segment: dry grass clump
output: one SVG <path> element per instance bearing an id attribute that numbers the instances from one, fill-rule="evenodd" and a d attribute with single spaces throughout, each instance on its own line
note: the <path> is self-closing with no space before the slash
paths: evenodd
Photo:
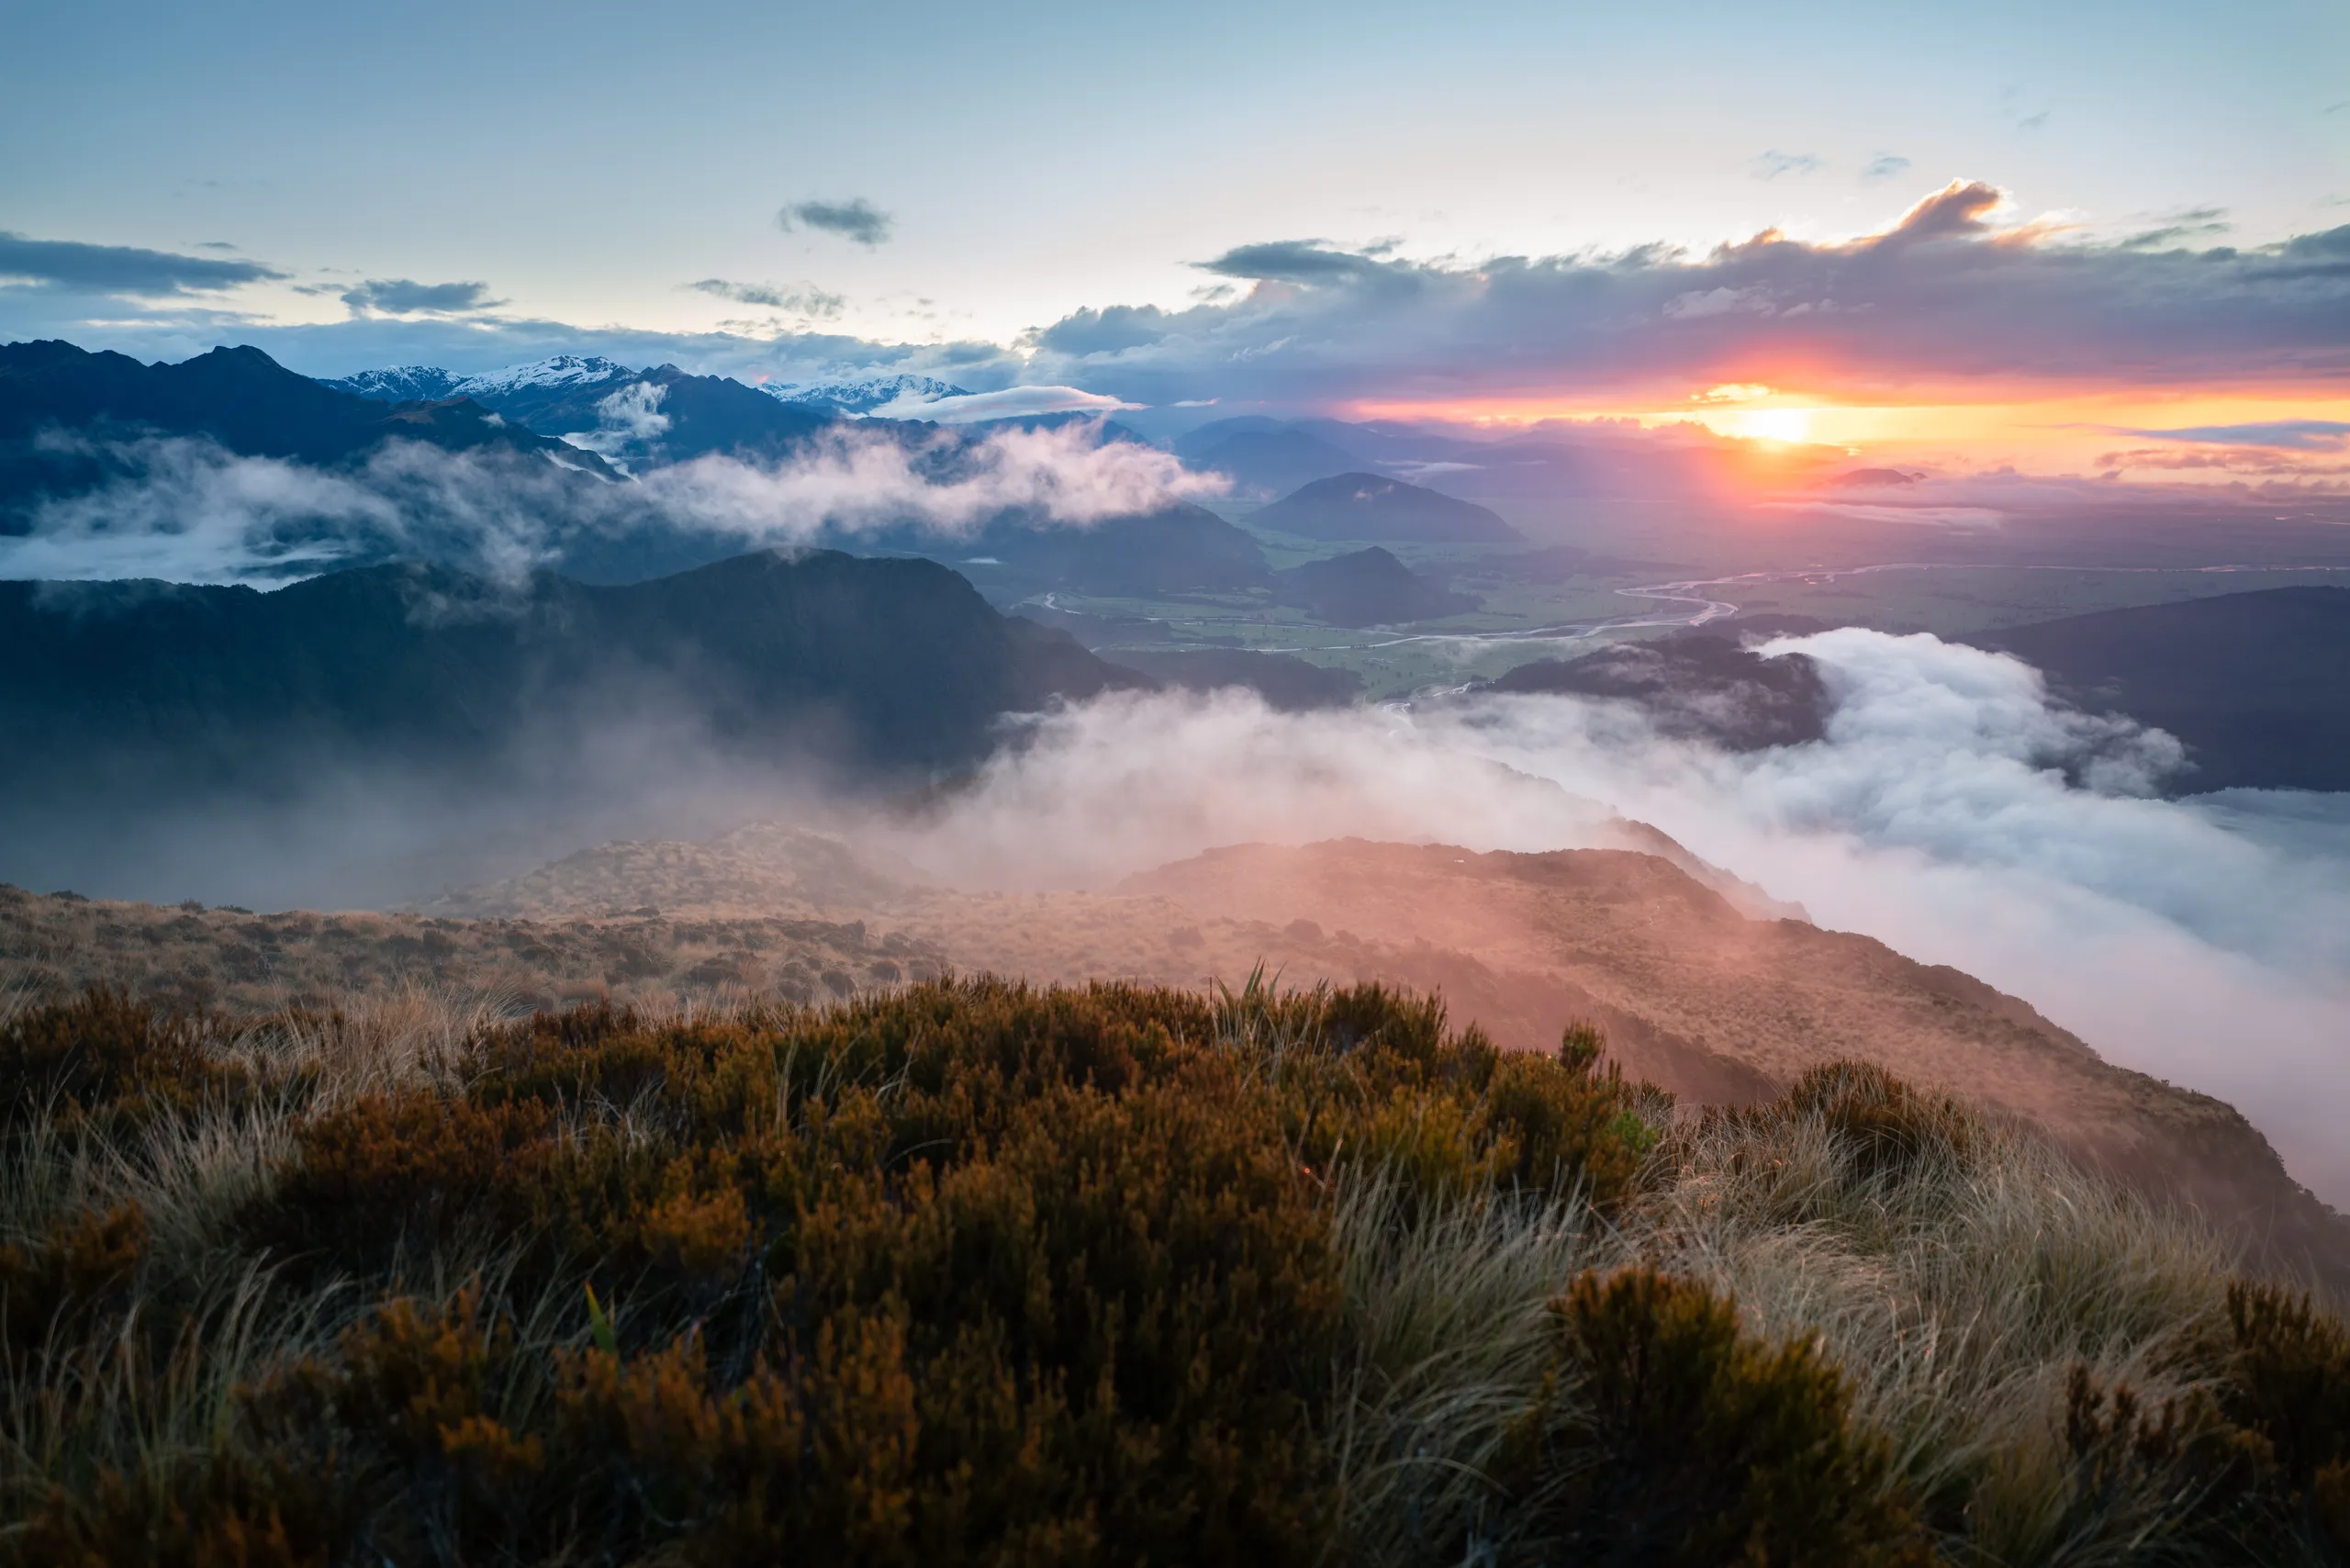
<path id="1" fill-rule="evenodd" d="M 788 1005 L 660 1018 L 602 1005 L 519 1019 L 426 996 L 231 1027 L 98 994 L 0 1020 L 0 1562 L 146 1563 L 849 1562 L 2039 1562 L 2338 1561 L 2350 1449 L 2350 1343 L 2338 1322 L 2286 1290 L 2229 1281 L 2217 1243 L 2070 1166 L 2024 1134 L 1860 1069 L 1830 1070 L 1757 1113 L 1691 1118 L 1605 1069 L 1596 1036 L 1573 1030 L 1556 1057 L 1505 1055 L 1429 1000 L 1371 986 L 1281 993 L 1257 978 L 1237 993 L 936 981 L 820 1010 Z"/>

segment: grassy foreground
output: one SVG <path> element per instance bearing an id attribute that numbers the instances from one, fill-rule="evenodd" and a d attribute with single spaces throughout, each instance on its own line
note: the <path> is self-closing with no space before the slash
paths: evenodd
<path id="1" fill-rule="evenodd" d="M 2222 1245 L 2071 1166 L 2031 1137 L 1856 1067 L 1817 1073 L 1761 1112 L 1693 1116 L 1601 1070 L 1596 1036 L 1572 1029 L 1556 1058 L 1503 1055 L 1426 1000 L 1376 988 L 1216 996 L 1117 986 L 1045 992 L 983 980 L 934 982 L 834 1007 L 658 1018 L 594 1008 L 505 1024 L 420 1001 L 239 1025 L 159 1014 L 109 994 L 17 1013 L 0 1032 L 0 1562 L 241 1565 L 374 1563 L 1863 1563 L 2341 1562 L 2350 1543 L 2350 1333 L 2291 1291 L 2232 1278 Z"/>

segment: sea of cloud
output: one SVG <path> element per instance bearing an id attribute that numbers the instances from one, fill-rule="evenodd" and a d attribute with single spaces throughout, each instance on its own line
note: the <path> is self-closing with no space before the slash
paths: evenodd
<path id="1" fill-rule="evenodd" d="M 1776 644 L 1818 658 L 1837 704 L 1824 742 L 1738 755 L 1661 735 L 1625 706 L 1562 697 L 1509 697 L 1284 716 L 1244 694 L 1115 696 L 1038 720 L 1024 746 L 1005 751 L 947 815 L 900 842 L 902 850 L 967 884 L 1091 887 L 1217 845 L 1365 837 L 1527 851 L 1600 843 L 1610 812 L 1655 824 L 1707 860 L 1806 908 L 1820 925 L 1870 934 L 1919 961 L 1953 965 L 2029 1002 L 2113 1061 L 2232 1102 L 2270 1135 L 2299 1178 L 2338 1205 L 2350 1198 L 2350 797 L 2235 795 L 2218 803 L 2161 800 L 2148 791 L 2180 757 L 2172 737 L 2053 702 L 2036 672 L 2012 658 L 1937 640 L 1846 629 Z"/>

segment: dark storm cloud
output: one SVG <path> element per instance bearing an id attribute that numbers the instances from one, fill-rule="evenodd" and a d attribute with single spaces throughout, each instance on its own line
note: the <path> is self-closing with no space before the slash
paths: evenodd
<path id="1" fill-rule="evenodd" d="M 838 202 L 812 200 L 791 205 L 778 212 L 778 226 L 788 232 L 801 226 L 836 234 L 870 249 L 890 240 L 895 218 L 861 197 Z"/>
<path id="2" fill-rule="evenodd" d="M 718 278 L 707 278 L 684 286 L 693 290 L 734 302 L 779 309 L 815 319 L 836 318 L 845 307 L 845 297 L 807 285 L 792 287 L 770 284 L 746 284 Z"/>
<path id="3" fill-rule="evenodd" d="M 1160 405 L 1195 398 L 1306 407 L 1362 398 L 1443 400 L 1576 392 L 1650 396 L 1735 382 L 1899 391 L 2015 382 L 2064 386 L 2322 380 L 2350 375 L 2350 227 L 2257 249 L 2151 247 L 2140 240 L 2103 244 L 2006 217 L 2004 193 L 1983 183 L 1953 181 L 1880 232 L 1838 242 L 1802 241 L 1774 230 L 1701 253 L 1655 244 L 1614 253 L 1497 257 L 1474 263 L 1399 261 L 1304 240 L 1241 246 L 1201 265 L 1256 286 L 1237 298 L 1173 310 L 1122 307 L 1080 311 L 1031 332 L 1032 375 Z M 2218 220 L 2194 212 L 2171 228 Z"/>
<path id="4" fill-rule="evenodd" d="M 113 292 L 146 296 L 173 296 L 225 289 L 252 282 L 282 278 L 287 274 L 256 262 L 195 257 L 139 248 L 40 240 L 0 230 L 0 281 L 25 281 L 86 292 Z"/>
<path id="5" fill-rule="evenodd" d="M 430 285 L 406 279 L 368 280 L 339 296 L 354 312 L 371 311 L 392 315 L 456 315 L 489 309 L 508 302 L 488 298 L 488 285 L 481 282 L 457 282 Z"/>

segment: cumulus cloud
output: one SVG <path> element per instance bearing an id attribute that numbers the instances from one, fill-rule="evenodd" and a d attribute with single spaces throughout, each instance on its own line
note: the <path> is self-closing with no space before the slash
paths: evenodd
<path id="1" fill-rule="evenodd" d="M 191 582 L 284 581 L 356 561 L 424 555 L 508 579 L 561 561 L 567 551 L 651 532 L 707 543 L 713 554 L 909 528 L 948 539 L 1013 513 L 1035 526 L 1086 527 L 1220 492 L 1222 476 L 1193 474 L 1170 454 L 1129 442 L 1103 442 L 1082 421 L 1036 429 L 1003 428 L 975 440 L 946 429 L 919 437 L 852 426 L 829 432 L 791 460 L 762 465 L 715 454 L 657 469 L 621 485 L 598 481 L 543 459 L 491 450 L 453 453 L 415 442 L 389 442 L 359 465 L 330 471 L 264 457 L 239 457 L 207 441 L 164 438 L 91 449 L 119 476 L 95 489 L 33 508 L 23 534 L 0 537 L 0 577 L 72 579 L 151 577 Z M 627 386 L 604 401 L 602 429 L 582 439 L 625 452 L 666 430 L 661 387 Z"/>
<path id="2" fill-rule="evenodd" d="M 810 283 L 790 286 L 769 284 L 747 284 L 711 277 L 685 286 L 694 290 L 734 302 L 784 310 L 818 320 L 838 318 L 847 303 L 844 296 L 825 291 Z"/>
<path id="3" fill-rule="evenodd" d="M 425 284 L 407 279 L 377 279 L 365 281 L 338 296 L 356 314 L 455 316 L 490 309 L 509 302 L 489 297 L 488 285 L 479 282 Z"/>
<path id="4" fill-rule="evenodd" d="M 2337 1134 L 2350 1105 L 2338 1024 L 2350 1002 L 2350 830 L 2263 836 L 2232 830 L 2220 813 L 2143 794 L 2179 755 L 2169 736 L 2054 704 L 2036 673 L 2012 658 L 1920 637 L 1846 630 L 1781 644 L 1818 658 L 1837 704 L 1824 742 L 1740 755 L 1657 735 L 1636 711 L 1568 697 L 1517 697 L 1282 716 L 1241 694 L 1115 696 L 1038 720 L 1025 746 L 1000 755 L 943 819 L 904 837 L 899 847 L 967 882 L 996 886 L 1106 885 L 1121 876 L 1221 844 L 1364 837 L 1531 851 L 1595 844 L 1609 811 L 1658 825 L 1705 858 L 1807 908 L 1822 926 L 1867 932 L 1919 960 L 1955 965 L 2027 1000 L 2113 1060 L 2231 1100 L 2272 1136 L 2299 1176 L 2337 1204 L 2350 1199 L 2350 1158 Z"/>
<path id="5" fill-rule="evenodd" d="M 0 230 L 0 283 L 32 283 L 77 291 L 164 297 L 223 290 L 252 282 L 285 278 L 285 274 L 253 261 L 194 257 L 140 248 L 41 240 Z"/>
<path id="6" fill-rule="evenodd" d="M 777 213 L 777 225 L 787 232 L 804 227 L 835 234 L 870 249 L 890 240 L 895 218 L 862 197 L 840 201 L 809 200 L 788 206 Z"/>
<path id="7" fill-rule="evenodd" d="M 1725 382 L 1779 383 L 1790 364 L 1848 390 L 1880 388 L 1908 397 L 2035 383 L 2054 390 L 2116 384 L 2326 380 L 2350 372 L 2350 227 L 2258 249 L 2158 249 L 2068 235 L 2051 225 L 2012 221 L 2006 194 L 1986 183 L 1959 180 L 1928 195 L 1873 234 L 1811 242 L 1772 230 L 1701 253 L 1663 247 L 1465 263 L 1414 260 L 1301 240 L 1237 247 L 1200 265 L 1256 286 L 1237 298 L 1181 308 L 1113 307 L 1079 311 L 1032 332 L 1032 374 L 1158 406 L 1204 397 L 1301 408 L 1373 398 L 1393 401 L 1539 395 L 1674 396 Z"/>

